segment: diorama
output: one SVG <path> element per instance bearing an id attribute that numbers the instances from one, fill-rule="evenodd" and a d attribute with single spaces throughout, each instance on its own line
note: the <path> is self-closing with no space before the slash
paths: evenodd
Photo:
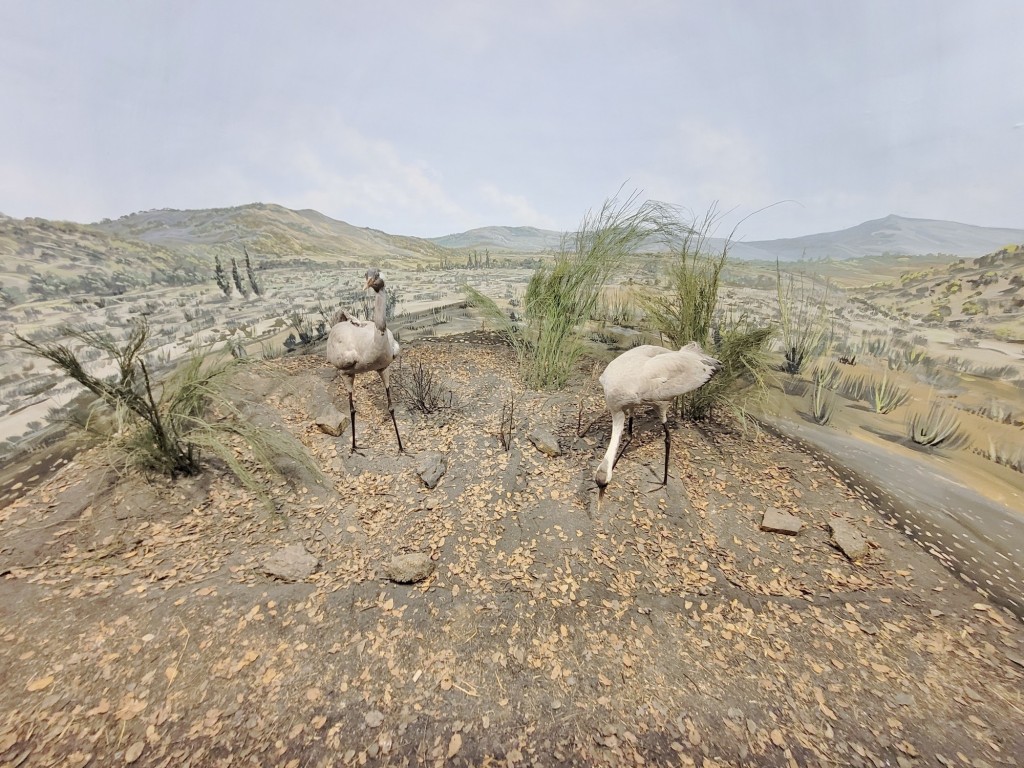
<path id="1" fill-rule="evenodd" d="M 9 761 L 45 753 L 67 763 L 290 764 L 612 762 L 883 764 L 887 754 L 910 766 L 933 750 L 993 765 L 1015 754 L 1022 663 L 1021 600 L 1024 257 L 1024 233 L 961 226 L 956 234 L 977 256 L 903 248 L 947 223 L 891 218 L 796 242 L 749 243 L 719 235 L 715 210 L 693 220 L 637 196 L 612 198 L 583 217 L 576 233 L 493 227 L 435 240 L 394 236 L 266 203 L 219 210 L 151 211 L 93 225 L 1 218 L 4 444 L 0 565 L 4 593 L 5 719 L 0 725 L 0 753 Z M 656 401 L 643 388 L 672 378 L 633 362 L 603 379 L 609 360 L 654 346 L 668 357 L 694 340 L 716 368 Z M 359 343 L 328 355 L 332 329 L 346 325 L 397 345 L 399 355 L 356 369 Z M 631 418 L 610 478 L 597 472 L 612 433 L 613 388 Z"/>

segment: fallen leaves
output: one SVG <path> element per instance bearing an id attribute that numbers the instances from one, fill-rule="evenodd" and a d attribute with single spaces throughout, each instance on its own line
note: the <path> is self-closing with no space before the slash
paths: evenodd
<path id="1" fill-rule="evenodd" d="M 26 690 L 30 692 L 35 692 L 40 691 L 50 686 L 54 681 L 54 677 L 51 675 L 47 675 L 43 677 L 31 680 L 26 686 Z"/>

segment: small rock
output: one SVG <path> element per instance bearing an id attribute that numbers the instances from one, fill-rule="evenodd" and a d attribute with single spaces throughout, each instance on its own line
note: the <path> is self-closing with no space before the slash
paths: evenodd
<path id="1" fill-rule="evenodd" d="M 553 457 L 561 456 L 561 450 L 557 440 L 552 434 L 542 427 L 537 427 L 529 434 L 529 439 L 538 450 L 548 456 Z"/>
<path id="2" fill-rule="evenodd" d="M 430 576 L 435 566 L 429 555 L 425 553 L 409 553 L 394 556 L 388 565 L 388 577 L 393 581 L 399 583 L 415 583 L 423 580 Z"/>
<path id="3" fill-rule="evenodd" d="M 342 413 L 332 405 L 326 405 L 318 414 L 315 420 L 315 425 L 327 434 L 337 437 L 344 433 L 349 428 L 350 418 L 348 415 Z"/>
<path id="4" fill-rule="evenodd" d="M 917 703 L 915 698 L 912 694 L 900 693 L 895 696 L 893 700 L 897 705 L 909 707 L 916 707 Z"/>
<path id="5" fill-rule="evenodd" d="M 284 547 L 264 560 L 262 567 L 263 571 L 269 575 L 287 582 L 297 582 L 302 581 L 309 577 L 319 566 L 319 559 L 308 552 L 302 544 L 292 544 Z"/>
<path id="6" fill-rule="evenodd" d="M 803 523 L 796 517 L 772 507 L 767 509 L 764 513 L 760 528 L 765 531 L 785 534 L 790 535 L 796 535 L 801 530 Z"/>
<path id="7" fill-rule="evenodd" d="M 836 519 L 829 522 L 832 535 L 832 543 L 839 549 L 851 560 L 857 560 L 868 553 L 869 547 L 867 540 L 849 521 L 842 519 Z"/>
<path id="8" fill-rule="evenodd" d="M 447 472 L 448 462 L 447 456 L 437 452 L 431 452 L 424 455 L 421 459 L 418 465 L 417 472 L 427 488 L 431 489 L 435 488 L 441 477 Z"/>

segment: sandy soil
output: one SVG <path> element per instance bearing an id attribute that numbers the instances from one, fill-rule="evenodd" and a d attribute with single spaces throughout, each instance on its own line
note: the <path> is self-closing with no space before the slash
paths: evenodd
<path id="1" fill-rule="evenodd" d="M 341 394 L 323 360 L 315 355 L 261 363 L 246 383 L 252 417 L 296 434 L 324 468 L 325 480 L 299 476 L 274 484 L 272 512 L 228 477 L 213 472 L 173 485 L 105 472 L 88 453 L 0 513 L 0 761 L 14 765 L 512 765 L 591 764 L 957 766 L 1015 765 L 1024 747 L 1024 627 L 1011 616 L 963 585 L 832 468 L 780 437 L 739 433 L 725 424 L 674 425 L 672 478 L 661 488 L 662 439 L 652 420 L 642 420 L 600 506 L 590 479 L 610 427 L 589 369 L 564 393 L 525 392 L 507 348 L 451 340 L 410 344 L 402 365 L 430 365 L 457 395 L 458 407 L 426 417 L 410 410 L 400 395 L 399 422 L 409 453 L 399 456 L 376 377 L 360 377 L 357 388 L 359 454 L 348 455 L 349 434 L 330 438 L 311 425 L 313 414 Z M 265 559 L 292 544 L 315 556 L 317 567 L 296 582 L 266 574 Z M 385 575 L 393 554 L 427 552 L 436 568 L 424 582 L 400 586 Z M 869 554 L 853 563 L 829 542 L 829 523 L 841 517 L 869 540 Z M 804 527 L 793 537 L 760 530 L 768 507 L 794 514 Z M 447 458 L 447 470 L 434 490 L 425 488 L 417 469 L 435 452 Z M 511 392 L 517 402 L 511 451 L 503 451 L 496 434 Z M 561 455 L 546 457 L 528 438 L 540 426 L 558 438 Z"/>

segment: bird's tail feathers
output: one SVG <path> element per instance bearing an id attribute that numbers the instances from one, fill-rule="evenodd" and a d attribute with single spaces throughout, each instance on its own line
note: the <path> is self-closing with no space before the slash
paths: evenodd
<path id="1" fill-rule="evenodd" d="M 722 365 L 720 361 L 705 352 L 699 342 L 695 340 L 681 347 L 680 351 L 692 352 L 699 356 L 701 362 L 711 368 L 711 376 L 721 369 Z"/>

